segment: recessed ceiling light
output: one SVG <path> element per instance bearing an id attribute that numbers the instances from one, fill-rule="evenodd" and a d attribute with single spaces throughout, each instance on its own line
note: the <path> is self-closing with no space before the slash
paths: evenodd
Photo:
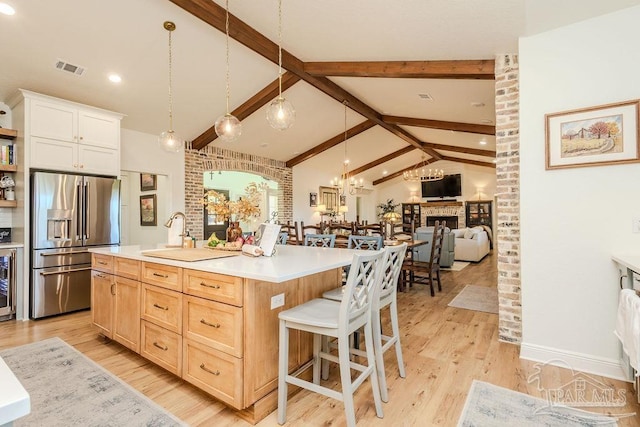
<path id="1" fill-rule="evenodd" d="M 0 3 L 0 13 L 7 15 L 14 15 L 15 13 L 15 9 L 11 6 L 5 3 Z"/>
<path id="2" fill-rule="evenodd" d="M 383 175 L 387 175 L 388 173 L 387 169 L 386 171 L 385 169 L 382 173 Z"/>
<path id="3" fill-rule="evenodd" d="M 432 96 L 430 94 L 426 93 L 422 93 L 418 94 L 419 98 L 430 101 L 434 100 Z"/>
<path id="4" fill-rule="evenodd" d="M 268 146 L 270 144 L 266 143 L 262 143 L 261 142 L 260 147 L 264 148 Z"/>
<path id="5" fill-rule="evenodd" d="M 479 141 L 479 144 L 482 145 L 487 145 L 487 141 L 483 139 L 484 140 Z"/>
<path id="6" fill-rule="evenodd" d="M 123 80 L 122 79 L 118 74 L 110 74 L 108 77 L 109 81 L 110 81 L 113 83 L 119 83 Z"/>
<path id="7" fill-rule="evenodd" d="M 471 102 L 471 106 L 474 107 L 481 108 L 479 107 L 484 107 L 485 105 L 485 103 L 481 102 Z"/>

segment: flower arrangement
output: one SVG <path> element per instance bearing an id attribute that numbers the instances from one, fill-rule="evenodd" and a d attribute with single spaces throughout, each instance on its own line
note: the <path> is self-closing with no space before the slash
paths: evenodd
<path id="1" fill-rule="evenodd" d="M 395 204 L 393 199 L 389 199 L 385 202 L 387 203 L 382 203 L 378 205 L 377 204 L 378 211 L 379 209 L 378 216 L 380 219 L 384 218 L 384 215 L 395 211 L 398 206 L 400 206 L 400 203 Z"/>
<path id="2" fill-rule="evenodd" d="M 261 211 L 259 206 L 263 193 L 268 187 L 266 183 L 258 184 L 252 181 L 245 189 L 245 196 L 241 197 L 236 201 L 228 200 L 226 196 L 213 190 L 207 191 L 203 200 L 203 204 L 207 207 L 209 213 L 214 214 L 226 221 L 248 221 L 256 218 L 260 216 Z"/>

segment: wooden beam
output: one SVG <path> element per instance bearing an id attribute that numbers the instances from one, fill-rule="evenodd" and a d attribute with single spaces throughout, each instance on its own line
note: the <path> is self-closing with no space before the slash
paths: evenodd
<path id="1" fill-rule="evenodd" d="M 492 162 L 485 162 L 474 160 L 448 156 L 442 156 L 444 157 L 440 160 L 445 160 L 449 161 L 469 164 L 479 166 L 492 168 L 496 169 L 496 164 Z"/>
<path id="2" fill-rule="evenodd" d="M 495 126 L 477 124 L 454 122 L 434 120 L 404 117 L 384 115 L 382 117 L 383 121 L 390 124 L 412 126 L 444 130 L 489 135 L 495 135 Z"/>
<path id="3" fill-rule="evenodd" d="M 276 79 L 263 89 L 237 108 L 231 112 L 239 121 L 243 120 L 268 103 L 276 97 L 279 93 L 279 81 Z M 199 150 L 207 145 L 218 137 L 215 131 L 215 125 L 211 127 L 194 139 L 192 141 L 192 147 Z M 289 72 L 285 72 L 282 77 L 282 90 L 283 92 L 300 80 L 299 77 Z"/>
<path id="4" fill-rule="evenodd" d="M 297 156 L 287 161 L 286 166 L 290 168 L 299 164 L 313 157 L 318 154 L 335 146 L 341 143 L 345 140 L 344 132 L 342 132 L 335 136 Z M 347 130 L 347 139 L 351 138 L 373 127 L 375 124 L 369 120 L 367 120 Z"/>
<path id="5" fill-rule="evenodd" d="M 378 159 L 357 168 L 348 172 L 352 177 L 367 170 L 377 166 L 395 158 L 408 153 L 415 150 L 416 148 L 412 146 L 408 146 Z"/>
<path id="6" fill-rule="evenodd" d="M 313 76 L 304 71 L 304 62 L 282 49 L 282 67 L 291 72 L 319 90 L 341 103 L 346 100 L 350 109 L 360 114 L 433 157 L 440 158 L 440 156 L 436 151 L 429 148 L 423 147 L 419 139 L 395 125 L 386 123 L 381 119 L 381 114 L 353 95 L 326 77 L 318 76 Z M 229 13 L 229 36 L 240 43 L 274 63 L 278 64 L 278 45 L 233 15 Z M 226 10 L 211 0 L 169 0 L 173 3 L 222 32 L 225 33 Z"/>
<path id="7" fill-rule="evenodd" d="M 495 60 L 443 60 L 441 61 L 374 61 L 352 62 L 310 62 L 304 63 L 304 71 L 315 76 L 367 77 L 404 78 L 427 78 L 450 79 L 472 79 L 495 80 Z"/>
<path id="8" fill-rule="evenodd" d="M 373 185 L 377 185 L 395 178 L 401 176 L 405 171 L 409 171 L 419 167 L 422 165 L 426 165 L 437 162 L 437 159 L 428 159 L 422 161 L 418 163 L 391 174 L 387 174 L 387 175 L 379 179 L 373 181 Z"/>
<path id="9" fill-rule="evenodd" d="M 489 157 L 495 157 L 496 153 L 495 151 L 464 147 L 424 142 L 423 144 L 428 147 L 438 150 L 450 151 Z"/>

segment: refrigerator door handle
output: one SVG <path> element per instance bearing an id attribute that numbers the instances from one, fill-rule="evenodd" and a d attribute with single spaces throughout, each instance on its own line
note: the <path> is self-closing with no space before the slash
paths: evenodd
<path id="1" fill-rule="evenodd" d="M 76 240 L 80 240 L 81 236 L 83 224 L 82 223 L 81 211 L 80 209 L 76 209 Z M 76 186 L 76 195 L 77 199 L 78 207 L 82 206 L 81 189 L 81 183 L 77 183 Z"/>
<path id="2" fill-rule="evenodd" d="M 91 267 L 86 268 L 70 269 L 57 271 L 43 272 L 38 273 L 42 276 L 58 275 L 76 272 L 91 270 Z"/>
<path id="3" fill-rule="evenodd" d="M 88 232 L 88 228 L 87 224 L 89 224 L 90 218 L 90 209 L 88 201 L 91 199 L 89 199 L 90 191 L 89 182 L 85 181 L 84 184 L 84 198 L 83 203 L 84 221 L 83 225 L 84 227 L 83 231 L 84 239 L 86 240 L 90 239 Z"/>

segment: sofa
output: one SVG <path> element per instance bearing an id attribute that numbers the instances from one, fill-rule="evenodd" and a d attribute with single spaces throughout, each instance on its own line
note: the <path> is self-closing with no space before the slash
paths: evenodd
<path id="1" fill-rule="evenodd" d="M 455 246 L 454 256 L 455 260 L 477 262 L 483 259 L 490 251 L 490 242 L 488 232 L 481 226 L 471 228 L 459 229 L 453 229 L 451 233 L 455 238 Z"/>
<path id="2" fill-rule="evenodd" d="M 426 244 L 419 246 L 414 249 L 414 259 L 421 261 L 428 262 L 430 258 L 434 226 L 428 227 L 419 227 L 414 230 L 414 240 L 424 240 L 430 242 Z M 455 239 L 449 228 L 445 228 L 444 233 L 442 250 L 439 264 L 442 267 L 450 267 L 454 261 L 454 253 Z"/>

